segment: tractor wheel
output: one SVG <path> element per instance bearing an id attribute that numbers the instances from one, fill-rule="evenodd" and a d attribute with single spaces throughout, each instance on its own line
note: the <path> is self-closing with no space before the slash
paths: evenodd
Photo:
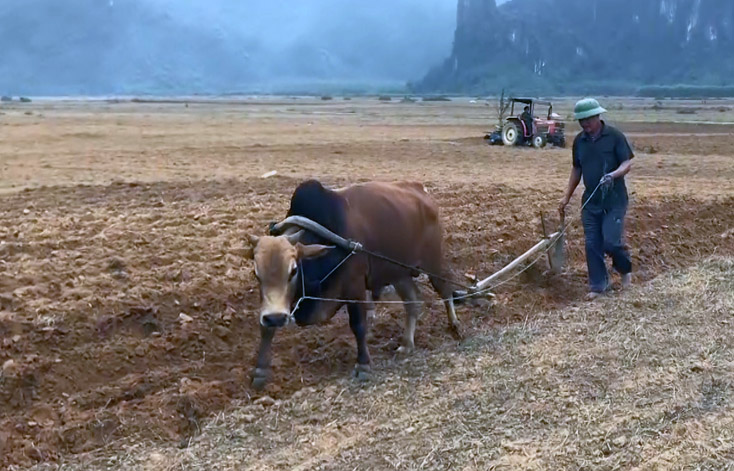
<path id="1" fill-rule="evenodd" d="M 535 148 L 539 149 L 545 147 L 545 146 L 547 142 L 545 136 L 541 135 L 535 135 L 532 140 L 532 144 Z"/>
<path id="2" fill-rule="evenodd" d="M 509 122 L 504 125 L 502 135 L 502 139 L 504 144 L 508 146 L 513 146 L 517 144 L 519 139 L 519 133 L 517 125 L 515 123 Z"/>

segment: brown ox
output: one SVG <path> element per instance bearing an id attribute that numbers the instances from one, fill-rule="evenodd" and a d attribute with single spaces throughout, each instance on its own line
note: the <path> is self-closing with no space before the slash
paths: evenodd
<path id="1" fill-rule="evenodd" d="M 419 291 L 413 279 L 419 273 L 363 253 L 351 253 L 308 231 L 279 236 L 251 237 L 256 276 L 259 282 L 261 301 L 260 317 L 261 341 L 253 375 L 253 386 L 263 388 L 270 369 L 271 343 L 276 330 L 292 319 L 299 325 L 317 324 L 328 320 L 346 303 L 351 329 L 357 340 L 357 363 L 354 374 L 359 378 L 368 377 L 370 358 L 367 345 L 367 298 L 370 293 L 377 300 L 382 288 L 391 284 L 405 304 L 406 318 L 402 350 L 413 350 L 416 321 L 420 314 Z M 335 191 L 324 188 L 318 181 L 310 180 L 299 185 L 292 197 L 288 216 L 303 216 L 316 222 L 342 237 L 363 243 L 365 249 L 440 276 L 442 272 L 442 232 L 437 206 L 420 183 L 410 182 L 359 184 Z M 454 309 L 451 286 L 437 276 L 429 276 L 431 284 L 445 302 L 450 329 L 458 335 L 459 326 Z M 308 298 L 301 299 L 305 291 Z"/>

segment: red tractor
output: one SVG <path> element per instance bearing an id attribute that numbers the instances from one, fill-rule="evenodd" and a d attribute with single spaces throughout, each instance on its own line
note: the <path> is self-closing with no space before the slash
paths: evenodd
<path id="1" fill-rule="evenodd" d="M 502 143 L 509 146 L 520 145 L 532 146 L 536 148 L 542 148 L 548 143 L 561 147 L 565 147 L 565 126 L 560 116 L 553 112 L 552 102 L 538 100 L 531 98 L 509 98 L 510 106 L 509 115 L 498 129 L 489 136 L 490 144 L 497 144 Z M 537 116 L 535 112 L 540 107 L 547 107 L 547 113 L 542 118 Z M 524 104 L 524 112 L 519 109 L 516 115 L 515 103 Z"/>

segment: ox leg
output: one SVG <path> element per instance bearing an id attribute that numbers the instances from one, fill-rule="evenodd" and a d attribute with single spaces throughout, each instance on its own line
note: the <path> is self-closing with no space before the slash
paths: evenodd
<path id="1" fill-rule="evenodd" d="M 368 322 L 373 322 L 376 316 L 376 308 L 374 302 L 374 298 L 371 290 L 366 290 L 366 302 L 367 300 L 366 309 L 366 315 Z"/>
<path id="2" fill-rule="evenodd" d="M 462 336 L 459 322 L 456 315 L 453 297 L 453 292 L 450 285 L 444 281 L 430 276 L 430 281 L 432 285 L 441 298 L 444 299 L 444 303 L 447 313 L 449 329 L 456 338 L 461 338 Z"/>
<path id="3" fill-rule="evenodd" d="M 352 303 L 347 306 L 350 327 L 356 339 L 357 345 L 357 363 L 354 370 L 354 376 L 359 380 L 364 380 L 369 379 L 370 367 L 370 357 L 367 345 L 367 333 L 368 329 L 367 312 L 364 305 L 356 303 Z"/>
<path id="4" fill-rule="evenodd" d="M 263 389 L 267 381 L 270 372 L 271 358 L 271 352 L 272 342 L 276 329 L 274 328 L 261 326 L 261 340 L 256 361 L 256 366 L 252 374 L 252 385 L 254 389 L 259 390 Z"/>
<path id="5" fill-rule="evenodd" d="M 414 281 L 408 278 L 394 284 L 395 290 L 403 301 L 406 313 L 405 329 L 403 339 L 403 345 L 397 350 L 401 352 L 411 351 L 415 348 L 414 339 L 416 324 L 421 312 L 420 298 L 418 289 Z"/>

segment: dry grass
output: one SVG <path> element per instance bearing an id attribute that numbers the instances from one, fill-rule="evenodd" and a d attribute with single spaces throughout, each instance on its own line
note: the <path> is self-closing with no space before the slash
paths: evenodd
<path id="1" fill-rule="evenodd" d="M 523 324 L 514 324 L 431 355 L 419 352 L 407 360 L 391 359 L 376 367 L 375 379 L 363 386 L 346 379 L 299 391 L 287 400 L 239 406 L 212 419 L 186 450 L 134 443 L 126 454 L 93 462 L 91 457 L 61 465 L 59 469 L 234 469 L 273 470 L 462 469 L 466 470 L 511 469 L 542 470 L 683 469 L 734 470 L 734 336 L 730 335 L 734 317 L 734 258 L 713 258 L 686 270 L 672 272 L 623 294 L 558 312 L 546 312 Z"/>

